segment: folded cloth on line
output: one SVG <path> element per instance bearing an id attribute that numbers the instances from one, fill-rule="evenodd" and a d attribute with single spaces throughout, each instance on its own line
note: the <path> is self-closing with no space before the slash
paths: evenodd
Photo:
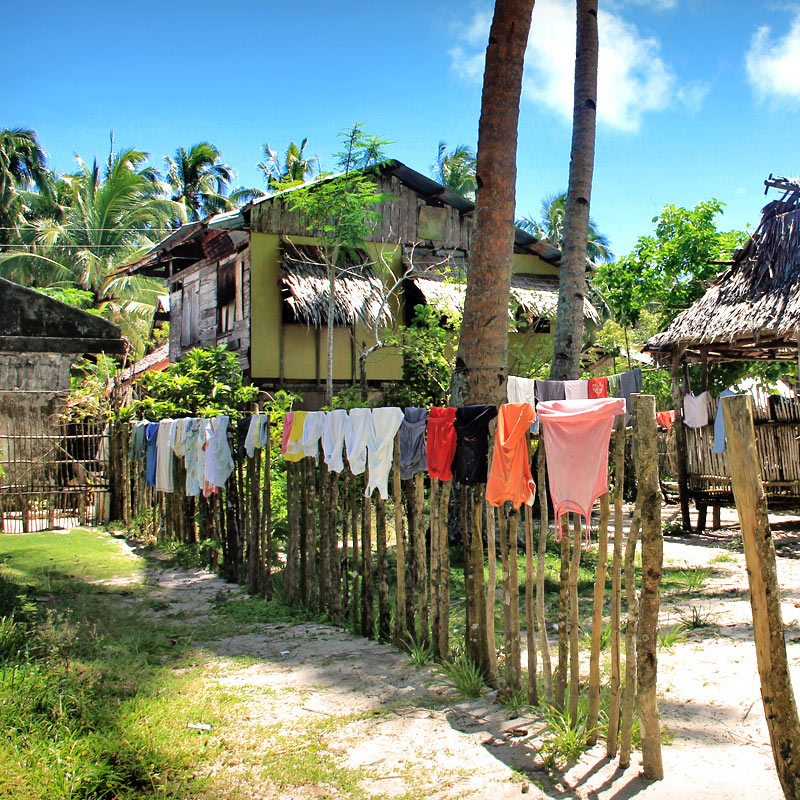
<path id="1" fill-rule="evenodd" d="M 404 410 L 404 417 L 399 430 L 400 458 L 400 476 L 403 481 L 409 479 L 419 472 L 425 472 L 428 468 L 426 453 L 426 442 L 427 410 L 423 408 L 409 407 Z"/>
<path id="2" fill-rule="evenodd" d="M 527 402 L 534 406 L 535 403 L 535 385 L 536 381 L 533 379 L 523 378 L 515 376 L 508 376 L 507 383 L 507 397 L 509 403 L 516 403 Z"/>
<path id="3" fill-rule="evenodd" d="M 544 401 L 554 401 L 566 399 L 565 387 L 563 381 L 535 380 L 535 394 L 537 403 Z"/>
<path id="4" fill-rule="evenodd" d="M 299 462 L 304 456 L 302 441 L 307 411 L 295 411 L 293 414 L 293 420 L 287 443 L 286 452 L 284 456 L 285 460 L 289 462 Z"/>
<path id="5" fill-rule="evenodd" d="M 304 457 L 313 457 L 315 462 L 318 462 L 319 444 L 322 435 L 325 412 L 317 411 L 307 412 L 303 432 L 302 443 L 303 453 Z"/>
<path id="6" fill-rule="evenodd" d="M 469 405 L 456 409 L 454 426 L 456 431 L 456 449 L 453 461 L 453 475 L 456 482 L 466 485 L 474 485 L 486 482 L 488 467 L 488 426 L 498 413 L 495 405 Z"/>
<path id="7" fill-rule="evenodd" d="M 428 419 L 426 452 L 429 477 L 447 481 L 453 479 L 452 466 L 456 448 L 457 439 L 454 425 L 456 409 L 452 407 L 432 407 L 429 413 Z"/>
<path id="8" fill-rule="evenodd" d="M 373 409 L 367 442 L 368 456 L 368 477 L 365 496 L 369 498 L 377 487 L 381 499 L 388 499 L 388 478 L 392 466 L 395 435 L 403 422 L 404 416 L 403 411 L 399 408 L 390 407 Z"/>
<path id="9" fill-rule="evenodd" d="M 524 503 L 531 505 L 534 499 L 536 486 L 532 478 L 528 451 L 527 432 L 534 418 L 534 410 L 528 402 L 500 405 L 495 437 L 491 468 L 488 478 L 486 490 L 486 498 L 491 505 L 498 506 L 509 500 L 514 508 L 518 508 Z"/>
<path id="10" fill-rule="evenodd" d="M 588 399 L 588 380 L 564 380 L 565 390 L 565 399 L 569 400 L 578 399 Z"/>
<path id="11" fill-rule="evenodd" d="M 341 409 L 337 409 L 326 414 L 323 421 L 322 442 L 324 462 L 332 472 L 340 473 L 344 469 L 343 450 L 348 419 L 347 411 Z"/>
<path id="12" fill-rule="evenodd" d="M 371 423 L 372 409 L 366 408 L 356 408 L 350 410 L 345 435 L 345 441 L 348 461 L 353 475 L 363 474 L 366 466 L 367 450 L 367 442 L 370 431 Z"/>

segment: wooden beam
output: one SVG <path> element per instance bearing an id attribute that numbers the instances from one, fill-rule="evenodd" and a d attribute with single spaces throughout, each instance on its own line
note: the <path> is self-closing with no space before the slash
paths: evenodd
<path id="1" fill-rule="evenodd" d="M 792 799 L 800 798 L 800 722 L 789 673 L 780 603 L 781 591 L 777 575 L 775 550 L 768 519 L 766 499 L 762 482 L 752 416 L 752 401 L 749 396 L 735 395 L 723 399 L 722 403 L 726 429 L 727 448 L 733 488 L 742 531 L 750 593 L 756 653 L 765 715 L 777 772 L 785 797 Z"/>
<path id="2" fill-rule="evenodd" d="M 72 338 L 25 336 L 0 336 L 0 352 L 81 354 L 86 353 L 99 353 L 120 354 L 124 353 L 126 342 L 122 339 L 88 338 Z"/>

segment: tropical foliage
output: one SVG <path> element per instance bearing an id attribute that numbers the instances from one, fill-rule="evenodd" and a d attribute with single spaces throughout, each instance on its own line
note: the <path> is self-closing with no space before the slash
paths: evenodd
<path id="1" fill-rule="evenodd" d="M 263 174 L 267 189 L 278 190 L 301 183 L 312 178 L 321 171 L 318 157 L 307 157 L 305 151 L 308 141 L 306 136 L 299 146 L 293 141 L 289 144 L 282 160 L 277 152 L 271 148 L 267 142 L 263 146 L 263 160 L 258 163 L 257 167 Z"/>
<path id="2" fill-rule="evenodd" d="M 192 146 L 188 151 L 182 147 L 177 148 L 173 157 L 165 157 L 166 180 L 172 191 L 171 199 L 183 205 L 185 217 L 189 220 L 197 220 L 214 213 L 226 210 L 231 207 L 231 202 L 227 195 L 232 181 L 236 174 L 233 168 L 221 162 L 220 150 L 208 142 L 201 142 Z"/>
<path id="3" fill-rule="evenodd" d="M 477 187 L 476 178 L 476 153 L 464 143 L 448 151 L 447 142 L 439 141 L 437 161 L 432 168 L 433 178 L 449 189 L 473 201 Z"/>

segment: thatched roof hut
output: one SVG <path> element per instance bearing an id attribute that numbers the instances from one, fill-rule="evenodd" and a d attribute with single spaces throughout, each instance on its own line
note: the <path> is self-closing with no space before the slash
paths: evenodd
<path id="1" fill-rule="evenodd" d="M 686 360 L 772 360 L 797 358 L 800 335 L 800 179 L 779 178 L 766 181 L 767 186 L 783 189 L 783 197 L 764 206 L 760 225 L 744 246 L 734 254 L 730 267 L 716 280 L 703 297 L 676 317 L 665 331 L 652 337 L 644 348 L 663 364 L 680 351 Z"/>

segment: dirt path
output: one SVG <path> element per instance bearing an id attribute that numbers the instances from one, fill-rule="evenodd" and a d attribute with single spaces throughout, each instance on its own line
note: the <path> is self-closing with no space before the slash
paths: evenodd
<path id="1" fill-rule="evenodd" d="M 670 625 L 691 618 L 693 606 L 703 623 L 669 650 L 659 650 L 659 687 L 661 720 L 671 733 L 672 743 L 663 750 L 666 780 L 652 784 L 641 777 L 637 752 L 630 769 L 623 772 L 605 758 L 601 744 L 561 776 L 534 771 L 541 727 L 532 718 L 508 719 L 507 709 L 488 698 L 472 701 L 460 700 L 433 668 L 417 668 L 393 648 L 356 637 L 326 625 L 252 624 L 244 631 L 196 645 L 208 655 L 208 682 L 246 697 L 246 711 L 234 726 L 241 737 L 250 728 L 280 731 L 279 739 L 263 742 L 263 753 L 278 759 L 303 747 L 312 729 L 319 752 L 345 768 L 360 771 L 359 789 L 376 797 L 439 798 L 483 798 L 497 800 L 519 796 L 608 800 L 635 797 L 645 800 L 780 798 L 760 697 L 743 555 L 729 549 L 735 538 L 734 517 L 724 514 L 722 531 L 688 539 L 668 538 L 665 544 L 665 565 L 707 569 L 709 577 L 689 593 L 666 592 L 662 598 L 662 625 Z M 186 620 L 187 626 L 218 617 L 213 601 L 237 590 L 207 572 L 152 568 L 147 574 L 152 612 Z M 800 559 L 780 557 L 778 574 L 785 591 L 783 607 L 790 663 L 795 679 L 800 668 Z M 323 782 L 310 783 L 287 792 L 272 786 L 245 787 L 243 777 L 242 794 L 255 798 L 346 797 Z M 795 518 L 786 520 L 785 553 L 795 555 Z"/>

